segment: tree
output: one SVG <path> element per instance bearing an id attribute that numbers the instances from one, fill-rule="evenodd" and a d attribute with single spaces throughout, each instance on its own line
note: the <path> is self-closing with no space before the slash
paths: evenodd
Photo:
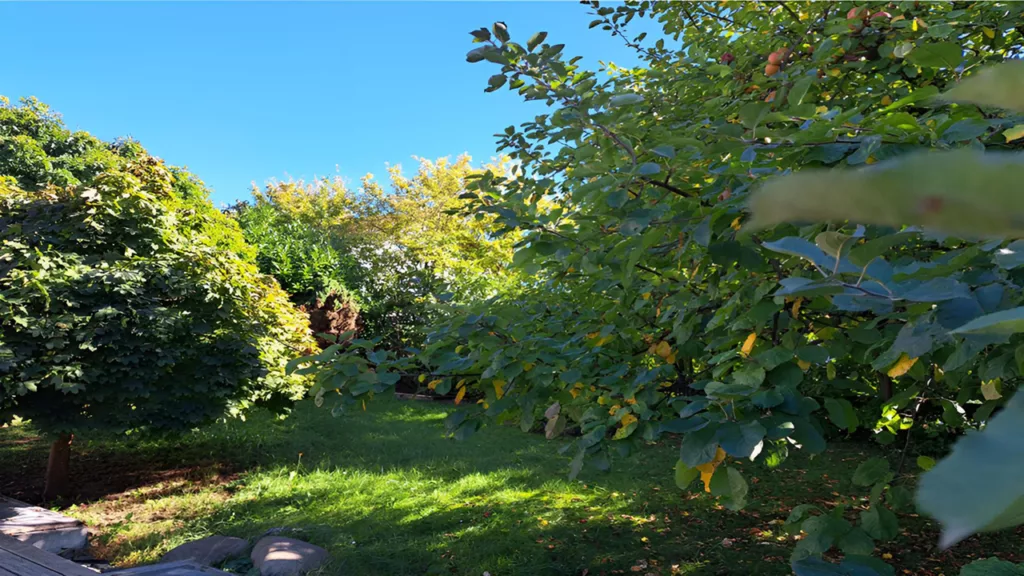
<path id="1" fill-rule="evenodd" d="M 969 184 L 1010 186 L 1015 180 L 1014 162 L 960 152 L 949 170 L 928 174 L 941 160 L 918 156 L 927 149 L 1018 149 L 1022 118 L 976 99 L 938 98 L 985 68 L 1021 53 L 1020 5 L 1011 3 L 698 2 L 678 3 L 633 2 L 613 7 L 592 3 L 594 28 L 602 28 L 635 49 L 644 64 L 632 70 L 609 65 L 607 77 L 582 68 L 542 32 L 516 43 L 503 22 L 471 32 L 476 44 L 466 60 L 496 66 L 486 91 L 508 88 L 552 108 L 531 122 L 506 128 L 498 144 L 517 166 L 512 175 L 486 172 L 472 185 L 472 210 L 495 216 L 498 227 L 523 234 L 512 261 L 533 276 L 528 296 L 487 301 L 451 312 L 415 358 L 393 356 L 360 341 L 351 353 L 296 363 L 317 374 L 317 389 L 341 389 L 343 404 L 385 389 L 396 374 L 425 371 L 437 389 L 458 390 L 457 401 L 475 400 L 447 420 L 455 437 L 464 437 L 491 419 L 519 421 L 525 430 L 543 425 L 548 438 L 566 437 L 575 476 L 587 462 L 599 469 L 667 432 L 683 434 L 675 477 L 681 489 L 696 484 L 733 509 L 743 507 L 750 489 L 731 459 L 748 459 L 774 468 L 794 449 L 822 452 L 829 438 L 861 433 L 906 452 L 912 433 L 925 427 L 957 433 L 985 426 L 1024 374 L 1017 337 L 950 332 L 971 320 L 1012 309 L 1022 301 L 1016 245 L 997 238 L 978 241 L 966 233 L 988 225 L 987 233 L 1010 237 L 1018 227 L 1017 201 L 1009 197 L 983 211 L 965 198 Z M 859 490 L 832 509 L 800 506 L 789 519 L 791 528 L 809 533 L 793 553 L 794 569 L 808 573 L 892 573 L 870 556 L 876 542 L 897 536 L 897 516 L 912 500 L 902 466 L 869 460 L 853 479 Z M 774 194 L 753 205 L 755 230 L 744 231 L 751 192 L 793 171 L 801 193 Z M 663 24 L 658 38 L 628 34 L 628 23 L 645 16 Z M 868 167 L 847 180 L 806 169 Z M 854 523 L 844 513 L 864 495 L 871 504 Z M 821 559 L 834 546 L 845 554 L 840 567 Z M 942 224 L 952 235 L 906 225 Z M 895 196 L 900 187 L 920 191 Z"/>
<path id="2" fill-rule="evenodd" d="M 0 109 L 0 386 L 0 421 L 6 423 L 16 416 L 30 420 L 42 431 L 55 437 L 47 476 L 46 499 L 69 494 L 68 463 L 72 435 L 95 429 L 165 431 L 188 429 L 228 414 L 236 415 L 257 404 L 283 409 L 306 391 L 305 379 L 284 374 L 284 365 L 292 356 L 309 350 L 312 343 L 306 321 L 272 279 L 259 274 L 236 225 L 212 207 L 200 182 L 180 169 L 167 167 L 134 142 L 103 143 L 86 134 L 68 132 L 55 114 L 33 99 L 14 106 L 5 101 Z"/>
<path id="3" fill-rule="evenodd" d="M 367 174 L 359 191 L 350 191 L 340 179 L 320 179 L 310 183 L 299 181 L 270 183 L 262 190 L 253 190 L 254 203 L 232 209 L 248 241 L 258 248 L 257 260 L 263 272 L 274 275 L 287 291 L 304 303 L 335 290 L 357 302 L 366 337 L 381 337 L 389 349 L 421 345 L 424 327 L 436 320 L 437 296 L 447 301 L 465 302 L 516 289 L 521 276 L 508 266 L 517 235 L 495 236 L 494 216 L 460 214 L 466 203 L 466 180 L 482 171 L 472 168 L 468 155 L 451 162 L 446 157 L 436 161 L 422 160 L 414 177 L 404 177 L 400 165 L 389 168 L 389 189 Z"/>

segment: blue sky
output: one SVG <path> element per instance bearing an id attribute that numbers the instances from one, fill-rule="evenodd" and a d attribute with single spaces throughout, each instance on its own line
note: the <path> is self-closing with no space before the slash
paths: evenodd
<path id="1" fill-rule="evenodd" d="M 0 62 L 0 93 L 9 97 L 36 96 L 61 113 L 70 128 L 86 130 L 105 140 L 130 135 L 170 163 L 187 166 L 211 187 L 216 205 L 247 197 L 251 181 L 341 175 L 355 185 L 367 171 L 384 178 L 386 163 L 401 163 L 408 174 L 415 166 L 412 155 L 433 158 L 469 152 L 478 164 L 495 156 L 494 133 L 541 112 L 541 104 L 523 102 L 514 92 L 483 93 L 487 77 L 496 71 L 496 65 L 466 63 L 463 56 L 472 47 L 468 31 L 502 19 L 519 42 L 538 30 L 549 31 L 548 43 L 566 43 L 566 55 L 584 55 L 584 65 L 596 69 L 600 60 L 632 65 L 637 59 L 621 41 L 598 29 L 590 30 L 588 8 L 573 2 L 487 3 L 366 3 L 0 3 L 6 47 L 20 47 Z"/>

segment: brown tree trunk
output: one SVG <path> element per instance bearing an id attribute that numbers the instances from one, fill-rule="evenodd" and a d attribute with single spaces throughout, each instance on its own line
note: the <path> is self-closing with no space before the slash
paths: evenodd
<path id="1" fill-rule="evenodd" d="M 51 445 L 46 473 L 45 485 L 43 495 L 44 501 L 51 501 L 69 494 L 70 488 L 70 461 L 72 434 L 61 434 Z"/>
<path id="2" fill-rule="evenodd" d="M 882 373 L 880 376 L 880 393 L 882 401 L 887 401 L 891 399 L 893 395 L 892 381 L 887 374 Z"/>

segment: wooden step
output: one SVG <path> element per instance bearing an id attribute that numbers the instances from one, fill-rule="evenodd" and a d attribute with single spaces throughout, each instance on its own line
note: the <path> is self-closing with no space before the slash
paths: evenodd
<path id="1" fill-rule="evenodd" d="M 9 498 L 0 496 L 0 533 L 35 547 L 55 554 L 65 550 L 75 550 L 84 549 L 88 543 L 88 530 L 81 521 L 40 507 L 34 506 Z"/>
<path id="2" fill-rule="evenodd" d="M 192 561 L 178 561 L 180 562 L 161 563 L 120 570 L 104 572 L 104 576 L 219 576 L 235 576 L 217 569 L 202 565 Z"/>
<path id="3" fill-rule="evenodd" d="M 97 576 L 98 573 L 54 554 L 7 536 L 0 535 L 0 576 Z"/>

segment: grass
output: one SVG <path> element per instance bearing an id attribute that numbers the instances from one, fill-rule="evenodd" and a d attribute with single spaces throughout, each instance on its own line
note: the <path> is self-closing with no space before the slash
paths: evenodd
<path id="1" fill-rule="evenodd" d="M 854 469 L 874 448 L 860 444 L 833 444 L 828 455 L 811 460 L 797 455 L 772 472 L 751 463 L 739 464 L 751 485 L 752 503 L 742 512 L 723 511 L 708 495 L 677 490 L 671 477 L 679 442 L 668 439 L 616 464 L 608 474 L 586 469 L 577 481 L 567 481 L 568 458 L 556 454 L 558 444 L 503 426 L 489 426 L 463 443 L 445 437 L 441 421 L 448 406 L 379 398 L 364 411 L 335 418 L 305 402 L 286 420 L 260 415 L 247 421 L 209 426 L 178 439 L 98 438 L 75 444 L 74 471 L 83 494 L 66 511 L 94 529 L 93 552 L 121 566 L 152 562 L 176 544 L 215 533 L 255 539 L 274 527 L 329 549 L 333 560 L 323 574 L 367 575 L 460 574 L 470 575 L 657 574 L 789 574 L 788 557 L 795 542 L 781 526 L 791 507 L 804 502 L 834 503 L 840 494 L 860 494 L 848 481 Z M 914 574 L 956 574 L 955 566 L 990 554 L 1018 561 L 1019 537 L 1012 532 L 972 539 L 952 552 L 933 551 L 934 529 L 921 518 L 905 516 L 901 537 L 878 552 L 894 555 L 891 563 Z M 0 492 L 31 499 L 45 464 L 46 447 L 27 425 L 0 429 Z M 249 566 L 242 563 L 227 568 L 244 573 Z"/>

